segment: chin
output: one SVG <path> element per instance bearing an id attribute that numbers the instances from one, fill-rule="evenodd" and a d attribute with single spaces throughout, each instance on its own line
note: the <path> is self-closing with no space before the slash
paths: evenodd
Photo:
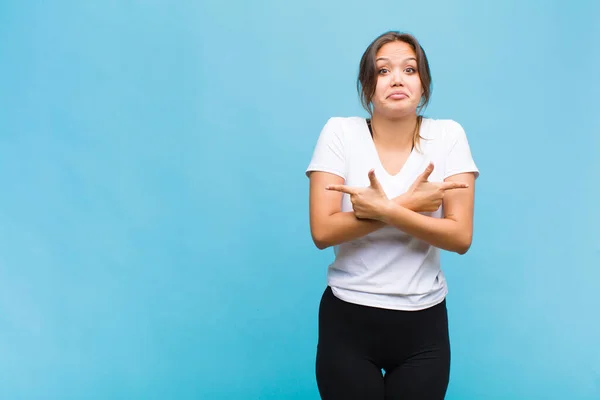
<path id="1" fill-rule="evenodd" d="M 416 114 L 416 108 L 403 106 L 404 107 L 386 107 L 382 109 L 380 107 L 376 112 L 388 118 L 393 119 L 399 119 Z"/>

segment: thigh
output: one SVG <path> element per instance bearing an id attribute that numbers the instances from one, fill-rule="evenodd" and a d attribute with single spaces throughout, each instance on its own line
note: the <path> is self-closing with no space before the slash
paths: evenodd
<path id="1" fill-rule="evenodd" d="M 319 310 L 319 334 L 316 359 L 316 375 L 318 388 L 323 400 L 345 400 L 349 399 L 384 400 L 384 384 L 381 367 L 375 364 L 371 350 L 374 346 L 373 335 L 368 324 L 361 322 L 370 310 L 361 306 L 351 305 L 335 297 L 328 287 L 322 298 Z"/>
<path id="2" fill-rule="evenodd" d="M 390 371 L 386 371 L 385 378 L 385 400 L 443 400 L 445 396 L 449 380 L 450 364 L 450 353 L 449 349 L 437 348 L 439 349 L 431 349 L 414 355 Z"/>
<path id="3" fill-rule="evenodd" d="M 386 368 L 385 385 L 386 399 L 419 400 L 440 400 L 444 399 L 449 380 L 451 352 L 448 331 L 448 319 L 445 301 L 430 309 L 417 312 L 412 319 L 411 335 L 406 340 L 406 352 L 404 357 L 396 363 L 391 364 Z"/>
<path id="4" fill-rule="evenodd" d="M 318 390 L 323 400 L 346 400 L 350 399 L 365 400 L 383 400 L 385 387 L 382 372 L 372 361 L 359 354 L 355 354 L 351 349 L 335 346 L 320 344 L 317 351 L 316 366 L 316 374 Z"/>

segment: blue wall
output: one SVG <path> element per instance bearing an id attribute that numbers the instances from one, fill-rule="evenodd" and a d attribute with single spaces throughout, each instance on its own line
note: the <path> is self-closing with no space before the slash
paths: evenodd
<path id="1" fill-rule="evenodd" d="M 429 54 L 435 87 L 427 116 L 456 119 L 465 127 L 482 176 L 477 185 L 474 246 L 466 256 L 445 254 L 443 259 L 450 286 L 449 302 L 453 360 L 448 399 L 600 399 L 600 305 L 599 162 L 600 8 L 597 2 L 517 2 L 442 1 L 373 3 L 343 0 L 289 2 L 157 1 L 119 0 L 56 2 L 2 0 L 0 12 L 0 399 L 318 399 L 314 373 L 317 309 L 332 251 L 318 251 L 311 243 L 307 219 L 308 181 L 303 175 L 320 130 L 330 116 L 363 115 L 354 88 L 359 57 L 373 38 L 391 28 L 415 33 Z"/>

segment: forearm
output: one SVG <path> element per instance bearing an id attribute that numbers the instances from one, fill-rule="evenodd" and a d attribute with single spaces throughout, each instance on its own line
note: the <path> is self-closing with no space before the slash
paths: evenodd
<path id="1" fill-rule="evenodd" d="M 435 218 L 427 216 L 414 212 L 395 203 L 391 203 L 380 220 L 384 223 L 396 227 L 409 235 L 425 241 L 431 245 L 445 250 L 463 254 L 467 252 L 471 244 L 472 236 L 472 228 L 462 225 L 456 221 L 448 218 Z"/>
<path id="2" fill-rule="evenodd" d="M 360 219 L 355 216 L 354 212 L 338 212 L 328 217 L 326 223 L 322 225 L 321 231 L 313 231 L 313 240 L 319 249 L 323 249 L 363 237 L 385 226 L 385 222 L 369 219 Z M 402 205 L 404 208 L 409 206 L 408 200 L 405 195 L 401 195 L 392 200 L 395 204 Z"/>
<path id="3" fill-rule="evenodd" d="M 322 249 L 360 238 L 385 226 L 385 222 L 367 219 L 358 219 L 353 212 L 338 212 L 328 217 L 326 222 L 323 226 L 320 231 L 313 231 L 313 240 L 318 248 Z"/>

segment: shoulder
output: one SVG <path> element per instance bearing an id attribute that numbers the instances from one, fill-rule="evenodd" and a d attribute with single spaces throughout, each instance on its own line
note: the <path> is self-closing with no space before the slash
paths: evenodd
<path id="1" fill-rule="evenodd" d="M 423 118 L 424 130 L 423 128 L 424 133 L 422 136 L 428 139 L 438 140 L 442 142 L 453 143 L 466 136 L 462 125 L 458 122 L 452 119 L 445 119 Z"/>
<path id="2" fill-rule="evenodd" d="M 354 116 L 345 117 L 339 116 L 335 116 L 329 118 L 324 126 L 341 129 L 349 131 L 359 129 L 366 123 L 366 119 L 362 117 Z"/>
<path id="3" fill-rule="evenodd" d="M 329 117 L 322 130 L 322 134 L 332 134 L 343 139 L 352 140 L 352 138 L 357 137 L 360 132 L 366 127 L 366 118 L 355 116 L 343 117 L 339 116 Z"/>

